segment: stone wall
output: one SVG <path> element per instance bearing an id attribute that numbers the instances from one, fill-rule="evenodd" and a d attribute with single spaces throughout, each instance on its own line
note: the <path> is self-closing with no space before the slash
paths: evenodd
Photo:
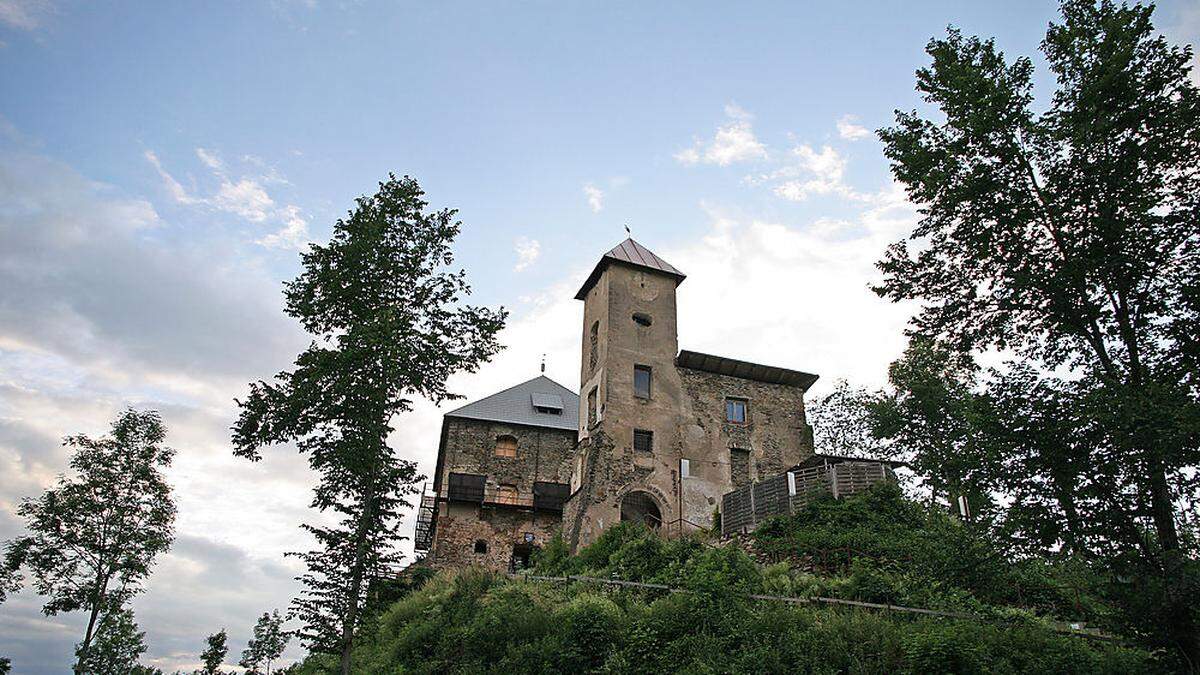
<path id="1" fill-rule="evenodd" d="M 508 570 L 515 554 L 519 556 L 545 544 L 561 527 L 561 515 L 557 512 L 539 511 L 502 506 L 478 505 L 458 503 L 443 503 L 437 523 L 434 546 L 428 563 L 435 568 L 477 566 L 501 572 Z M 485 543 L 486 551 L 482 553 L 476 551 L 476 541 Z M 527 535 L 532 535 L 532 542 L 527 542 Z"/>
<path id="2" fill-rule="evenodd" d="M 812 453 L 811 434 L 804 416 L 803 388 L 739 378 L 677 367 L 676 279 L 665 275 L 614 263 L 604 271 L 584 299 L 581 407 L 587 405 L 588 392 L 597 391 L 598 409 L 591 423 L 586 408 L 581 409 L 580 442 L 573 461 L 572 496 L 564 516 L 564 532 L 573 548 L 590 543 L 606 528 L 620 521 L 622 499 L 632 491 L 644 492 L 656 505 L 671 533 L 710 526 L 721 496 L 735 488 L 730 448 L 746 452 L 738 457 L 738 485 L 784 471 Z M 725 397 L 745 398 L 749 405 L 745 424 L 730 424 L 725 421 Z M 641 397 L 634 394 L 635 367 L 651 368 L 650 396 Z M 653 432 L 653 449 L 648 453 L 633 448 L 634 430 Z M 689 477 L 681 477 L 682 460 L 687 460 Z M 597 340 L 591 340 L 592 325 L 597 326 Z M 594 369 L 591 350 L 597 350 Z"/>
<path id="3" fill-rule="evenodd" d="M 535 545 L 542 545 L 561 525 L 561 514 L 556 511 L 533 511 L 527 504 L 536 481 L 570 483 L 572 452 L 576 444 L 576 431 L 543 427 L 536 427 L 446 416 L 442 468 L 438 483 L 444 498 L 450 472 L 486 475 L 485 489 L 490 496 L 501 484 L 516 487 L 519 505 L 454 503 L 443 500 L 439 504 L 433 544 L 429 558 L 433 566 L 455 566 L 475 564 L 498 570 L 507 569 L 515 548 L 522 553 L 526 532 L 533 535 Z M 511 436 L 517 439 L 517 457 L 496 456 L 496 441 L 499 436 Z M 487 554 L 475 554 L 475 541 L 485 541 Z"/>

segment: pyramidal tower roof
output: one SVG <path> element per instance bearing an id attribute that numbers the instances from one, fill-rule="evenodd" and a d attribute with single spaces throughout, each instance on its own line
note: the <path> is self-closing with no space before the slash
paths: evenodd
<path id="1" fill-rule="evenodd" d="M 577 393 L 542 375 L 445 413 L 445 417 L 454 417 L 493 421 L 514 424 L 576 430 L 578 426 L 579 398 Z"/>
<path id="2" fill-rule="evenodd" d="M 582 301 L 588 292 L 609 264 L 617 263 L 650 270 L 673 277 L 677 286 L 687 277 L 682 272 L 631 238 L 627 238 L 617 246 L 605 254 L 600 260 L 574 298 Z"/>

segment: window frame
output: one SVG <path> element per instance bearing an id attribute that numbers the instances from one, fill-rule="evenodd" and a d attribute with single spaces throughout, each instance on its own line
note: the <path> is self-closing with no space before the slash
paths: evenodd
<path id="1" fill-rule="evenodd" d="M 652 391 L 653 367 L 646 365 L 634 364 L 633 389 L 634 397 L 639 399 L 648 400 L 652 398 Z M 645 373 L 645 395 L 639 393 L 638 378 L 640 373 Z"/>
<path id="2" fill-rule="evenodd" d="M 749 399 L 744 397 L 732 396 L 725 396 L 725 424 L 746 425 L 749 421 Z M 735 408 L 735 404 L 741 404 L 741 421 L 732 418 L 731 413 Z"/>
<path id="3" fill-rule="evenodd" d="M 493 452 L 493 456 L 502 458 L 517 459 L 519 456 L 519 440 L 514 436 L 510 434 L 501 434 L 496 437 Z M 502 451 L 502 443 L 506 441 L 511 438 L 511 454 Z"/>
<path id="4" fill-rule="evenodd" d="M 654 432 L 651 430 L 634 428 L 632 434 L 632 439 L 633 449 L 635 452 L 654 453 Z M 645 438 L 648 445 L 648 448 L 639 448 L 638 437 Z"/>

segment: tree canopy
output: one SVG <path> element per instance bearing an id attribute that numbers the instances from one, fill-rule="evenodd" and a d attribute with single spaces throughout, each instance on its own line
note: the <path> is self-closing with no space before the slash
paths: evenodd
<path id="1" fill-rule="evenodd" d="M 383 573 L 399 560 L 396 549 L 399 512 L 417 479 L 415 463 L 399 459 L 388 443 L 394 415 L 409 411 L 418 396 L 437 403 L 458 397 L 447 389 L 447 378 L 458 371 L 473 372 L 500 349 L 495 334 L 502 328 L 507 312 L 464 303 L 470 291 L 465 272 L 448 270 L 454 259 L 450 245 L 462 228 L 453 210 L 430 211 L 416 179 L 391 175 L 374 195 L 361 197 L 347 217 L 336 222 L 329 244 L 314 244 L 302 256 L 303 272 L 285 287 L 286 313 L 299 321 L 315 340 L 296 360 L 294 369 L 279 373 L 272 383 L 254 382 L 233 430 L 235 454 L 257 461 L 263 446 L 293 441 L 319 476 L 312 505 L 320 511 L 333 510 L 342 520 L 334 527 L 305 525 L 322 548 L 298 555 L 306 562 L 305 594 L 293 602 L 290 614 L 302 620 L 299 637 L 314 650 L 342 655 L 342 673 L 349 673 L 354 628 L 359 624 L 368 578 Z"/>

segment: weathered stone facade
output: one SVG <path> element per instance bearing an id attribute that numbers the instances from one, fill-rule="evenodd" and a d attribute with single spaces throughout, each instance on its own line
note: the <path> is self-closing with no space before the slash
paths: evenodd
<path id="1" fill-rule="evenodd" d="M 423 499 L 433 520 L 430 559 L 436 565 L 480 565 L 499 570 L 522 558 L 561 528 L 572 550 L 595 540 L 604 530 L 623 520 L 641 520 L 672 534 L 710 527 L 722 495 L 759 478 L 782 473 L 812 454 L 812 434 L 805 417 L 803 396 L 816 375 L 677 349 L 676 290 L 684 275 L 630 239 L 605 255 L 576 297 L 583 301 L 579 395 L 541 377 L 446 415 L 433 497 Z M 529 498 L 536 484 L 562 484 L 561 510 L 539 509 Z M 557 390 L 566 407 L 559 419 L 545 416 L 535 402 L 541 391 Z M 471 482 L 468 498 L 462 497 L 463 481 Z M 446 488 L 458 480 L 459 498 Z M 534 391 L 531 408 L 527 392 Z"/>
<path id="2" fill-rule="evenodd" d="M 677 340 L 676 289 L 683 275 L 629 240 L 634 247 L 632 262 L 605 258 L 577 296 L 584 301 L 581 372 L 580 442 L 574 453 L 570 500 L 564 513 L 564 532 L 573 548 L 592 542 L 604 529 L 633 514 L 629 496 L 642 503 L 651 502 L 659 525 L 674 533 L 710 526 L 721 495 L 758 476 L 779 473 L 812 453 L 811 431 L 805 420 L 803 393 L 816 377 L 799 372 L 690 353 L 693 358 L 684 364 Z M 732 423 L 726 420 L 726 399 L 739 399 L 746 410 L 744 422 Z M 639 391 L 634 379 L 649 372 L 649 387 Z M 735 485 L 735 460 L 742 474 Z"/>
<path id="3" fill-rule="evenodd" d="M 564 495 L 570 478 L 570 456 L 576 444 L 577 431 L 572 428 L 530 425 L 455 416 L 451 414 L 444 418 L 434 490 L 437 497 L 432 542 L 426 561 L 436 567 L 476 565 L 502 571 L 526 561 L 533 548 L 542 544 L 561 528 L 561 504 L 555 509 L 552 500 L 534 500 L 535 484 L 561 484 Z M 480 493 L 456 494 L 452 484 L 451 474 L 482 477 Z M 513 439 L 515 443 L 515 456 L 509 456 Z M 565 403 L 576 406 L 573 398 Z M 548 418 L 545 423 L 560 423 Z"/>

